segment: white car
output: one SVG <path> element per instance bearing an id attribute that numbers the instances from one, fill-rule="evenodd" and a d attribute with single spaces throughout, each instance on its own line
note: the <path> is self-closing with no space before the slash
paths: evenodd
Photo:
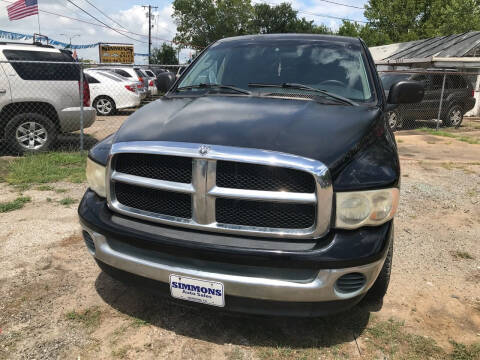
<path id="1" fill-rule="evenodd" d="M 139 106 L 141 101 L 141 97 L 139 93 L 135 82 L 126 81 L 112 74 L 105 71 L 100 71 L 84 70 L 88 83 L 89 83 L 93 107 L 96 109 L 98 115 L 102 115 L 106 116 L 114 114 L 116 110 L 135 107 Z"/>
<path id="2" fill-rule="evenodd" d="M 2 42 L 0 46 L 0 141 L 6 141 L 9 149 L 15 153 L 19 154 L 27 152 L 32 153 L 46 151 L 55 143 L 58 134 L 76 131 L 82 127 L 87 128 L 94 123 L 96 116 L 95 111 L 90 105 L 90 93 L 87 82 L 80 83 L 80 67 L 74 60 L 70 53 L 45 45 Z M 32 61 L 39 61 L 39 63 L 28 63 Z"/>
<path id="3" fill-rule="evenodd" d="M 158 95 L 158 91 L 156 81 L 156 76 L 151 70 L 147 69 L 142 69 L 143 72 L 148 76 L 149 80 L 149 89 L 151 93 L 151 95 Z"/>
<path id="4" fill-rule="evenodd" d="M 144 85 L 148 90 L 148 95 L 157 95 L 158 93 L 155 81 L 156 78 L 151 76 L 146 73 L 145 69 L 134 67 L 134 70 L 143 81 Z"/>
<path id="5" fill-rule="evenodd" d="M 125 77 L 134 82 L 139 82 L 143 91 L 145 92 L 145 96 L 149 96 L 148 90 L 148 86 L 146 86 L 145 79 L 143 79 L 143 74 L 140 72 L 138 72 L 138 68 L 135 69 L 131 66 L 126 65 L 122 65 L 114 66 L 111 65 L 107 66 L 103 66 L 90 69 L 93 71 L 103 71 L 107 70 L 121 76 Z"/>

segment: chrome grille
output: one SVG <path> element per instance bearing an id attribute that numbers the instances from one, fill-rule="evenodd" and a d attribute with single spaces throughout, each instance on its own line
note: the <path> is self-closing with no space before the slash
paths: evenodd
<path id="1" fill-rule="evenodd" d="M 311 174 L 301 171 L 293 169 L 279 167 L 227 161 L 217 161 L 216 182 L 219 187 L 242 189 L 272 191 L 281 191 L 315 193 L 315 179 Z"/>
<path id="2" fill-rule="evenodd" d="M 154 142 L 114 143 L 109 157 L 107 191 L 108 203 L 111 209 L 125 215 L 160 223 L 210 231 L 269 237 L 308 238 L 317 238 L 329 231 L 332 205 L 332 189 L 329 171 L 321 162 L 292 155 L 262 150 L 186 143 Z"/>
<path id="3" fill-rule="evenodd" d="M 216 199 L 216 221 L 220 223 L 262 227 L 279 228 L 300 229 L 309 228 L 313 226 L 315 222 L 315 205 L 305 204 L 275 203 L 256 201 L 250 201 L 231 199 Z"/>

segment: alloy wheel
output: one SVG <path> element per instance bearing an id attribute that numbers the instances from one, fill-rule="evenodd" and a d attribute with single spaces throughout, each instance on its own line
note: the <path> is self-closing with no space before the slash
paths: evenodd
<path id="1" fill-rule="evenodd" d="M 462 113 L 460 109 L 456 108 L 452 110 L 450 116 L 450 123 L 453 125 L 451 126 L 456 126 L 461 123 L 462 117 Z"/>
<path id="2" fill-rule="evenodd" d="M 111 113 L 112 109 L 112 104 L 110 100 L 103 98 L 101 99 L 99 99 L 96 103 L 96 107 L 97 111 L 103 115 L 107 115 Z"/>
<path id="3" fill-rule="evenodd" d="M 38 150 L 44 146 L 48 139 L 48 133 L 45 127 L 41 124 L 37 122 L 32 121 L 28 121 L 23 123 L 18 126 L 15 132 L 16 140 L 22 147 L 28 150 Z"/>
<path id="4" fill-rule="evenodd" d="M 388 119 L 388 123 L 389 127 L 393 130 L 396 129 L 396 128 L 398 124 L 398 115 L 394 112 L 392 111 L 387 114 Z"/>

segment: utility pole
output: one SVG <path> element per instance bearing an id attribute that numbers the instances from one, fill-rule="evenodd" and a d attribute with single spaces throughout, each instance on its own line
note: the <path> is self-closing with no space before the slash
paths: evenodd
<path id="1" fill-rule="evenodd" d="M 148 34 L 149 38 L 148 45 L 148 64 L 150 64 L 151 54 L 151 47 L 152 43 L 151 38 L 151 34 L 152 24 L 151 26 L 152 15 L 151 13 L 152 9 L 156 9 L 158 8 L 157 6 L 145 5 L 144 4 L 143 8 L 148 8 L 148 27 L 149 29 Z"/>

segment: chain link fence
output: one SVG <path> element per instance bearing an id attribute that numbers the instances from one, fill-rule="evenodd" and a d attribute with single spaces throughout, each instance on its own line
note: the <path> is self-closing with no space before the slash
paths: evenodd
<path id="1" fill-rule="evenodd" d="M 391 86 L 398 81 L 406 80 L 419 81 L 425 89 L 424 97 L 421 102 L 413 104 L 404 104 L 397 106 L 391 106 L 387 114 L 387 120 L 392 130 L 411 129 L 422 127 L 428 127 L 438 129 L 448 127 L 458 128 L 466 125 L 466 122 L 474 120 L 479 111 L 477 100 L 479 96 L 479 84 L 480 72 L 461 72 L 449 70 L 420 70 L 400 70 L 378 71 L 387 97 Z"/>
<path id="2" fill-rule="evenodd" d="M 148 65 L 85 64 L 74 62 L 70 54 L 51 48 L 41 50 L 3 50 L 4 59 L 0 59 L 0 155 L 13 155 L 50 150 L 54 151 L 88 149 L 102 139 L 116 131 L 129 115 L 144 105 L 161 97 L 157 85 L 157 75 L 168 70 L 178 77 L 184 66 Z M 392 84 L 401 80 L 412 80 L 421 82 L 426 87 L 423 102 L 390 107 L 386 119 L 394 130 L 409 129 L 420 127 L 462 127 L 469 121 L 477 121 L 465 115 L 475 115 L 480 111 L 477 103 L 480 73 L 470 72 L 411 70 L 379 71 L 386 93 Z"/>
<path id="3" fill-rule="evenodd" d="M 148 66 L 143 65 L 133 66 L 110 64 L 87 64 L 74 62 L 70 54 L 49 47 L 41 50 L 3 50 L 3 54 L 7 59 L 0 59 L 0 155 L 18 155 L 43 151 L 60 151 L 88 149 L 102 139 L 116 131 L 127 117 L 137 109 L 161 96 L 157 88 L 157 74 L 168 71 L 177 77 L 185 66 L 154 65 Z"/>

